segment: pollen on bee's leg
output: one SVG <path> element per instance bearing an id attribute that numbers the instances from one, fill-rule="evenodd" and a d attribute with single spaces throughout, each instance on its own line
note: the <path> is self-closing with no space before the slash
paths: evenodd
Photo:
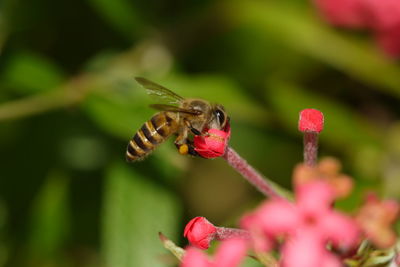
<path id="1" fill-rule="evenodd" d="M 178 150 L 181 155 L 187 155 L 189 151 L 189 148 L 187 144 L 183 144 L 179 146 Z"/>

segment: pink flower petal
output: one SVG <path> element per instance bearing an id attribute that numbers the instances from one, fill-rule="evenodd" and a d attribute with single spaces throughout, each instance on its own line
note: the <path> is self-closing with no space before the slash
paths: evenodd
<path id="1" fill-rule="evenodd" d="M 289 240 L 286 241 L 282 250 L 282 267 L 323 267 L 322 263 L 327 253 L 328 252 L 324 249 L 324 245 L 321 239 L 317 233 L 311 230 L 302 229 L 304 230 L 300 231 Z"/>
<path id="2" fill-rule="evenodd" d="M 299 225 L 300 221 L 300 217 L 295 205 L 284 200 L 275 200 L 277 201 L 268 202 L 261 206 L 256 212 L 258 216 L 258 220 L 264 232 L 271 236 L 275 236 L 295 231 Z"/>
<path id="3" fill-rule="evenodd" d="M 343 265 L 338 258 L 329 253 L 325 253 L 320 266 L 327 267 L 343 267 Z"/>
<path id="4" fill-rule="evenodd" d="M 319 223 L 321 232 L 324 236 L 326 240 L 332 241 L 334 245 L 344 249 L 348 249 L 352 248 L 357 245 L 360 235 L 360 230 L 358 226 L 354 220 L 337 212 L 331 212 L 323 217 L 319 218 Z"/>
<path id="5" fill-rule="evenodd" d="M 223 241 L 218 249 L 215 257 L 214 266 L 217 267 L 234 267 L 238 266 L 246 255 L 247 247 L 247 241 L 240 239 L 232 239 L 225 241 Z"/>
<path id="6" fill-rule="evenodd" d="M 311 182 L 297 186 L 296 191 L 296 197 L 298 206 L 301 211 L 304 215 L 310 215 L 321 216 L 326 212 L 331 210 L 331 206 L 335 197 L 335 193 L 333 188 L 327 183 L 320 180 L 316 180 Z"/>
<path id="7" fill-rule="evenodd" d="M 186 249 L 186 253 L 182 261 L 181 267 L 211 267 L 211 263 L 208 260 L 205 254 L 199 250 L 193 247 L 188 247 L 190 248 Z"/>
<path id="8" fill-rule="evenodd" d="M 259 252 L 266 252 L 273 248 L 273 242 L 271 237 L 263 231 L 262 226 L 262 224 L 259 218 L 256 213 L 252 213 L 246 215 L 241 219 L 240 224 L 243 229 L 247 229 L 250 233 L 252 241 L 252 244 L 255 250 Z"/>
<path id="9" fill-rule="evenodd" d="M 398 26 L 400 23 L 400 0 L 363 0 L 364 12 L 366 13 L 366 17 L 369 25 L 374 29 L 380 31 L 389 29 Z"/>

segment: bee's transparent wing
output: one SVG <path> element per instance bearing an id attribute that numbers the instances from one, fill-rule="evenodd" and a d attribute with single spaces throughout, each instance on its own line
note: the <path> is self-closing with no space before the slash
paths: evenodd
<path id="1" fill-rule="evenodd" d="M 144 87 L 149 95 L 155 98 L 159 101 L 165 103 L 177 105 L 183 101 L 184 99 L 180 96 L 168 89 L 160 85 L 141 77 L 135 77 L 135 80 Z"/>
<path id="2" fill-rule="evenodd" d="M 195 115 L 201 115 L 202 113 L 202 111 L 191 109 L 186 109 L 171 105 L 159 104 L 153 104 L 149 106 L 157 110 L 173 112 L 183 113 Z"/>

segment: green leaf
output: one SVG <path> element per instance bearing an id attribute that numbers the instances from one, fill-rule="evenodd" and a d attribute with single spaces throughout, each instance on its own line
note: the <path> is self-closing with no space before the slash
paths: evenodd
<path id="1" fill-rule="evenodd" d="M 67 238 L 70 226 L 69 223 L 70 216 L 68 202 L 68 180 L 63 174 L 56 172 L 50 174 L 48 178 L 42 187 L 33 203 L 31 225 L 31 230 L 29 240 L 29 248 L 33 256 L 42 259 L 54 258 L 60 250 Z"/>
<path id="2" fill-rule="evenodd" d="M 131 267 L 137 266 L 148 267 L 166 266 L 160 260 L 161 255 L 167 253 L 159 239 L 158 232 L 162 231 L 168 236 L 175 240 L 177 236 L 177 229 L 180 224 L 180 209 L 179 204 L 174 196 L 169 192 L 160 186 L 151 182 L 151 178 L 139 173 L 126 165 L 117 164 L 112 166 L 109 170 L 106 178 L 105 189 L 105 195 L 103 213 L 102 244 L 105 262 L 107 266 Z"/>
<path id="3" fill-rule="evenodd" d="M 265 266 L 263 265 L 255 259 L 251 258 L 247 256 L 247 258 L 246 256 L 243 262 L 240 266 L 243 267 L 258 267 Z"/>
<path id="4" fill-rule="evenodd" d="M 65 79 L 64 73 L 59 67 L 49 60 L 37 54 L 22 52 L 23 53 L 16 54 L 10 59 L 3 75 L 4 82 L 17 91 L 24 93 L 36 93 L 53 89 L 61 84 Z"/>

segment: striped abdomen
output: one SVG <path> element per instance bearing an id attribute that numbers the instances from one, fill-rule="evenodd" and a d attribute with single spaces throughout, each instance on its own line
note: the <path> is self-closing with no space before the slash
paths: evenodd
<path id="1" fill-rule="evenodd" d="M 178 129 L 178 124 L 176 120 L 176 114 L 168 112 L 160 112 L 155 115 L 140 128 L 129 143 L 127 147 L 126 158 L 128 162 L 136 161 L 141 159 L 150 153 L 159 144 L 166 140 L 171 134 L 175 133 Z"/>

